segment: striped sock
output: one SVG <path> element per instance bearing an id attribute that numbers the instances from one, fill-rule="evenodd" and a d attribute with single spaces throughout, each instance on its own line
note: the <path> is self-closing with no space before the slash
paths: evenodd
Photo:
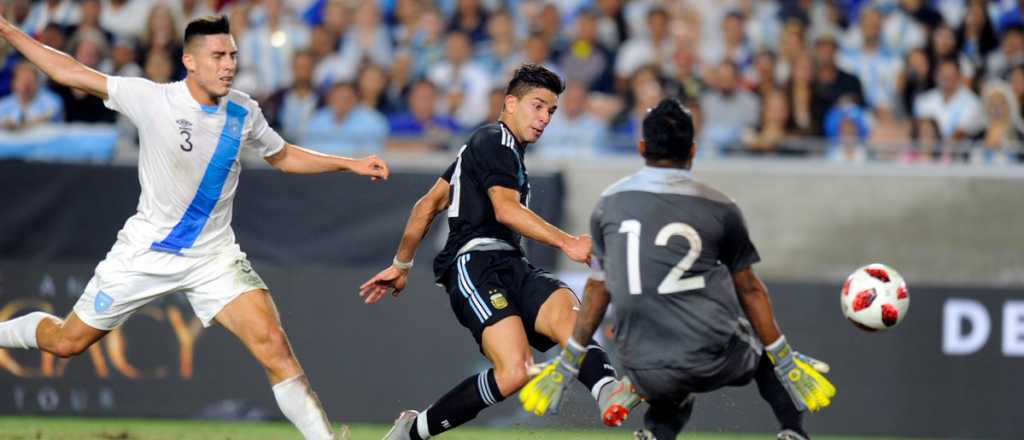
<path id="1" fill-rule="evenodd" d="M 467 378 L 443 396 L 426 410 L 422 411 L 410 430 L 410 436 L 412 440 L 424 440 L 459 426 L 473 419 L 484 409 L 504 400 L 497 385 L 493 369 L 489 369 L 481 373 Z"/>

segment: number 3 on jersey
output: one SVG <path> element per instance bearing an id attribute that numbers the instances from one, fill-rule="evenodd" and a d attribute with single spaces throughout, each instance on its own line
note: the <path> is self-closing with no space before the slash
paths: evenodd
<path id="1" fill-rule="evenodd" d="M 677 222 L 665 226 L 656 234 L 655 245 L 660 246 L 666 246 L 671 237 L 679 235 L 689 242 L 689 249 L 687 253 L 669 272 L 658 286 L 658 294 L 669 294 L 705 288 L 705 281 L 703 276 L 684 277 L 687 271 L 693 266 L 700 254 L 702 247 L 701 238 L 695 229 L 688 224 Z M 631 220 L 622 221 L 619 232 L 627 234 L 627 270 L 628 286 L 630 294 L 638 295 L 642 293 L 642 285 L 640 265 L 640 239 L 642 226 L 639 220 Z"/>

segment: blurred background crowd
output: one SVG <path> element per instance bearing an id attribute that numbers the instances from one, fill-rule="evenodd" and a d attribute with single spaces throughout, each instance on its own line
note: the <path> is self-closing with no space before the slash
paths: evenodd
<path id="1" fill-rule="evenodd" d="M 841 161 L 891 161 L 1004 164 L 1021 162 L 1024 119 L 1024 0 L 395 0 L 360 1 L 348 0 L 0 0 L 0 14 L 46 44 L 67 52 L 85 64 L 111 75 L 143 76 L 161 83 L 183 79 L 181 36 L 188 20 L 208 14 L 227 14 L 240 54 L 235 87 L 258 99 L 267 118 L 290 142 L 337 154 L 455 150 L 473 128 L 497 118 L 509 74 L 522 63 L 542 64 L 559 73 L 568 84 L 556 114 L 531 154 L 573 158 L 632 154 L 644 112 L 665 96 L 677 96 L 695 113 L 700 156 L 814 156 Z M 115 124 L 123 145 L 135 142 L 134 128 L 94 98 L 49 82 L 6 45 L 0 49 L 0 135 L 14 135 L 38 124 Z"/>

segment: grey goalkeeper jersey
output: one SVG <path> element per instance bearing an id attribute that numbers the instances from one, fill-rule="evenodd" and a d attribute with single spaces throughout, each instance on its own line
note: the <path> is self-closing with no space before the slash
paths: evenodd
<path id="1" fill-rule="evenodd" d="M 611 294 L 615 317 L 615 337 L 621 362 L 628 368 L 683 368 L 697 375 L 713 375 L 724 366 L 725 355 L 733 349 L 747 346 L 761 350 L 737 298 L 731 274 L 759 261 L 759 255 L 751 242 L 739 208 L 724 194 L 695 180 L 689 170 L 646 167 L 640 171 L 610 186 L 602 195 L 591 217 L 591 230 L 594 240 L 595 278 L 603 277 Z"/>

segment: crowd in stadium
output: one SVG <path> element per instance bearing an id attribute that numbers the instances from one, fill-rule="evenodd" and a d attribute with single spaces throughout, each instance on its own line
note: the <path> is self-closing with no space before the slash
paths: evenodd
<path id="1" fill-rule="evenodd" d="M 109 75 L 142 76 L 162 83 L 183 78 L 181 35 L 190 18 L 217 13 L 228 15 L 238 48 L 239 69 L 233 86 L 258 98 L 268 119 L 290 142 L 333 153 L 452 150 L 462 143 L 466 132 L 497 117 L 510 72 L 522 63 L 539 63 L 559 73 L 568 83 L 556 114 L 532 153 L 549 156 L 577 157 L 632 153 L 643 113 L 665 96 L 679 96 L 698 120 L 700 155 L 752 155 L 822 156 L 835 159 L 999 163 L 1019 162 L 1024 133 L 1024 1 L 1006 0 L 440 0 L 181 0 L 0 0 L 3 15 L 36 38 Z M 134 137 L 131 127 L 95 97 L 50 83 L 7 46 L 0 49 L 0 125 L 8 132 L 41 123 L 118 123 L 127 137 Z"/>

